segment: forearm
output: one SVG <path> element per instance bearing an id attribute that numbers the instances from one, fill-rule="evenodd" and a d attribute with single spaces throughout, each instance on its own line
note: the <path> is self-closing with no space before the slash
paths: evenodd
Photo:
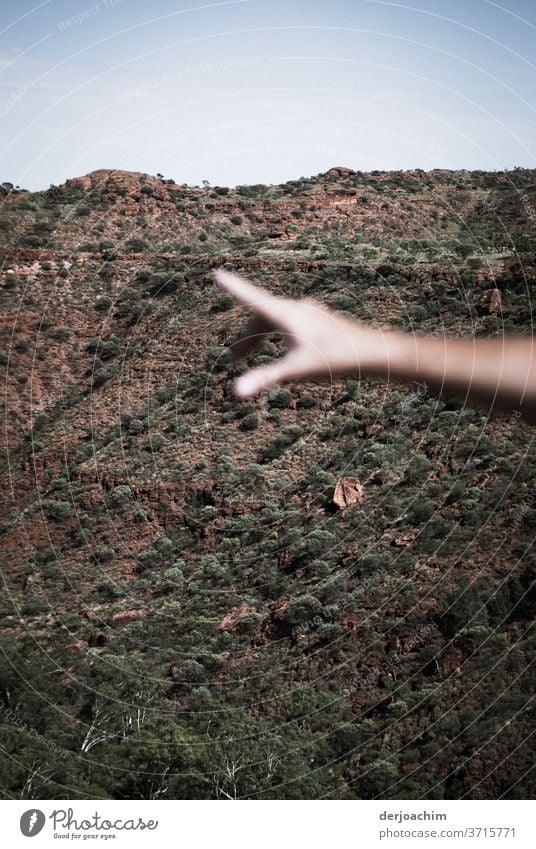
<path id="1" fill-rule="evenodd" d="M 528 420 L 536 421 L 536 353 L 533 338 L 454 338 L 421 336 L 390 331 L 381 333 L 382 339 L 368 373 L 405 381 L 417 381 L 425 384 L 434 391 L 454 395 L 483 405 L 487 408 L 501 409 L 509 412 L 518 411 Z"/>
<path id="2" fill-rule="evenodd" d="M 218 270 L 215 278 L 223 287 L 254 313 L 254 319 L 233 345 L 235 356 L 242 356 L 253 349 L 263 335 L 275 330 L 283 334 L 289 346 L 289 353 L 275 362 L 252 369 L 238 379 L 235 390 L 239 397 L 251 397 L 284 381 L 359 373 L 409 382 L 424 383 L 434 391 L 458 395 L 461 399 L 482 404 L 489 410 L 496 408 L 521 414 L 530 421 L 536 421 L 536 355 L 533 338 L 453 338 L 425 336 L 378 329 L 354 320 L 307 299 L 300 301 L 277 297 L 224 270 Z"/>

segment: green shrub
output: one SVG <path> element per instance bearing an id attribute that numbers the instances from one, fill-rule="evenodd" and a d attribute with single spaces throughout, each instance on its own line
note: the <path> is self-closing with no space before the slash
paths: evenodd
<path id="1" fill-rule="evenodd" d="M 160 565 L 161 559 L 161 555 L 152 545 L 138 552 L 137 558 L 139 566 L 142 571 L 153 569 Z"/>
<path id="2" fill-rule="evenodd" d="M 125 249 L 129 252 L 146 252 L 149 248 L 149 243 L 145 240 L 139 237 L 135 237 L 128 240 L 125 244 Z"/>
<path id="3" fill-rule="evenodd" d="M 35 234 L 28 234 L 23 236 L 19 240 L 19 245 L 34 248 L 39 248 L 47 246 L 48 238 Z"/>
<path id="4" fill-rule="evenodd" d="M 277 389 L 271 390 L 268 395 L 268 402 L 271 407 L 280 408 L 285 408 L 289 406 L 292 399 L 292 394 L 287 388 L 278 388 Z"/>
<path id="5" fill-rule="evenodd" d="M 114 549 L 105 543 L 100 543 L 95 550 L 95 556 L 99 562 L 105 563 L 113 561 L 115 557 L 115 553 Z"/>
<path id="6" fill-rule="evenodd" d="M 192 659 L 191 659 L 184 662 L 180 672 L 180 677 L 188 683 L 203 683 L 206 679 L 206 674 L 202 665 L 198 662 Z"/>
<path id="7" fill-rule="evenodd" d="M 303 434 L 303 428 L 299 425 L 295 424 L 291 424 L 283 428 L 282 434 L 286 437 L 294 441 L 300 438 Z"/>
<path id="8" fill-rule="evenodd" d="M 132 496 L 132 491 L 130 486 L 126 485 L 117 485 L 112 491 L 110 495 L 110 500 L 115 506 L 122 507 L 130 503 Z"/>
<path id="9" fill-rule="evenodd" d="M 119 365 L 114 363 L 115 364 L 110 364 L 104 367 L 100 367 L 95 370 L 92 375 L 92 384 L 93 388 L 98 388 L 103 385 L 109 380 L 117 376 L 119 372 Z"/>
<path id="10" fill-rule="evenodd" d="M 34 421 L 34 431 L 38 431 L 43 429 L 50 422 L 48 415 L 44 413 L 39 413 L 36 417 Z"/>
<path id="11" fill-rule="evenodd" d="M 107 340 L 104 340 L 94 337 L 89 341 L 86 347 L 87 352 L 92 353 L 98 353 L 99 358 L 102 360 L 107 360 L 116 356 L 119 351 L 119 340 L 114 336 Z"/>
<path id="12" fill-rule="evenodd" d="M 246 635 L 254 635 L 258 630 L 263 618 L 260 614 L 254 612 L 250 612 L 241 617 L 238 623 L 238 628 L 240 633 Z"/>
<path id="13" fill-rule="evenodd" d="M 150 307 L 149 303 L 141 298 L 141 294 L 136 290 L 127 286 L 121 293 L 117 301 L 115 316 L 122 318 L 128 317 L 132 320 L 136 320 L 143 314 L 149 311 Z"/>
<path id="14" fill-rule="evenodd" d="M 261 454 L 261 459 L 265 462 L 271 461 L 279 458 L 283 454 L 285 450 L 293 444 L 294 440 L 290 435 L 279 434 L 268 442 Z"/>
<path id="15" fill-rule="evenodd" d="M 162 296 L 174 293 L 177 289 L 180 281 L 184 280 L 183 276 L 174 272 L 165 271 L 161 271 L 152 274 L 149 281 L 149 291 L 152 297 Z"/>
<path id="16" fill-rule="evenodd" d="M 215 313 L 219 313 L 224 312 L 232 308 L 234 304 L 234 300 L 231 296 L 226 293 L 221 293 L 216 295 L 213 301 L 211 308 L 211 312 Z"/>
<path id="17" fill-rule="evenodd" d="M 410 518 L 414 523 L 426 522 L 434 513 L 436 505 L 431 499 L 421 498 L 417 498 L 412 505 L 409 512 Z"/>
<path id="18" fill-rule="evenodd" d="M 95 309 L 101 312 L 107 312 L 113 304 L 113 300 L 108 296 L 102 296 L 96 301 L 95 305 Z"/>
<path id="19" fill-rule="evenodd" d="M 184 574 L 182 570 L 179 565 L 175 565 L 165 571 L 164 576 L 166 580 L 170 582 L 174 585 L 181 586 L 184 582 Z"/>
<path id="20" fill-rule="evenodd" d="M 239 426 L 241 430 L 245 431 L 249 431 L 254 430 L 258 427 L 259 423 L 259 418 L 257 413 L 250 413 L 243 418 Z"/>
<path id="21" fill-rule="evenodd" d="M 285 623 L 293 625 L 302 624 L 311 620 L 322 612 L 322 606 L 318 599 L 308 594 L 288 600 L 288 606 L 279 619 Z"/>
<path id="22" fill-rule="evenodd" d="M 61 501 L 57 501 L 53 499 L 43 499 L 41 502 L 41 507 L 48 519 L 58 522 L 65 520 L 71 516 L 72 512 L 72 507 L 69 502 Z"/>
<path id="23" fill-rule="evenodd" d="M 163 602 L 161 609 L 165 616 L 177 618 L 181 615 L 182 609 L 182 604 L 176 599 L 172 599 L 174 600 Z"/>
<path id="24" fill-rule="evenodd" d="M 66 328 L 61 327 L 52 331 L 49 335 L 57 341 L 60 342 L 65 342 L 71 337 L 71 332 Z"/>
<path id="25" fill-rule="evenodd" d="M 309 409 L 319 404 L 319 399 L 316 397 L 309 394 L 304 394 L 299 400 L 298 407 L 305 409 Z"/>
<path id="26" fill-rule="evenodd" d="M 37 322 L 36 327 L 37 332 L 44 332 L 53 326 L 54 322 L 48 317 L 44 316 Z"/>
<path id="27" fill-rule="evenodd" d="M 151 451 L 158 452 L 165 446 L 166 442 L 165 438 L 159 433 L 151 434 L 149 444 Z"/>

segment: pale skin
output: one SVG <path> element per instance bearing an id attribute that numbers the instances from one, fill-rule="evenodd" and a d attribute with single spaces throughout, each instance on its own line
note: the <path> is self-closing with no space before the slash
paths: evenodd
<path id="1" fill-rule="evenodd" d="M 440 336 L 434 337 L 373 327 L 330 310 L 318 302 L 278 297 L 235 274 L 222 270 L 213 272 L 216 282 L 254 315 L 231 349 L 236 359 L 255 349 L 265 335 L 275 332 L 282 333 L 289 347 L 286 355 L 270 364 L 249 370 L 236 381 L 235 392 L 241 398 L 252 397 L 283 382 L 354 375 L 370 376 L 423 384 L 436 392 L 459 397 L 483 406 L 486 410 L 497 409 L 522 417 L 532 422 L 536 421 L 536 353 L 533 337 L 455 338 Z"/>

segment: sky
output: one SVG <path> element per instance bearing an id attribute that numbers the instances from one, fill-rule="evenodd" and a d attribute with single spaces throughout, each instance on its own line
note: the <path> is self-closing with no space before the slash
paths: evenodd
<path id="1" fill-rule="evenodd" d="M 0 10 L 0 179 L 34 191 L 99 168 L 120 168 L 165 176 L 190 185 L 270 184 L 317 174 L 337 165 L 367 170 L 454 168 L 494 170 L 518 166 L 536 167 L 536 6 L 533 0 L 407 0 L 226 0 L 208 3 L 197 0 L 4 0 Z"/>

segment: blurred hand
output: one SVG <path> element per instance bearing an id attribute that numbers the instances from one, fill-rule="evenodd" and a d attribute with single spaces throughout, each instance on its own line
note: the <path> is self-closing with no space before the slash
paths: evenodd
<path id="1" fill-rule="evenodd" d="M 365 374 L 410 382 L 419 381 L 437 393 L 452 393 L 490 409 L 498 408 L 522 416 L 532 422 L 536 422 L 536 347 L 533 337 L 501 336 L 490 338 L 430 336 L 373 328 L 328 309 L 309 299 L 299 300 L 277 297 L 234 274 L 219 269 L 213 274 L 219 285 L 255 314 L 246 329 L 231 347 L 235 358 L 241 357 L 256 347 L 264 335 L 276 331 L 285 335 L 290 351 L 282 358 L 269 365 L 251 370 L 237 380 L 236 393 L 241 397 L 253 396 L 283 381 L 351 374 Z"/>
<path id="2" fill-rule="evenodd" d="M 254 313 L 252 320 L 231 347 L 235 359 L 245 355 L 255 348 L 266 334 L 277 331 L 286 338 L 289 349 L 284 357 L 274 363 L 251 370 L 239 378 L 234 389 L 239 397 L 250 397 L 283 381 L 291 381 L 307 377 L 332 377 L 338 374 L 356 373 L 361 369 L 372 370 L 374 363 L 386 358 L 384 335 L 381 330 L 370 328 L 329 309 L 310 299 L 300 300 L 278 297 L 234 274 L 223 270 L 214 271 L 214 278 L 221 287 Z"/>

